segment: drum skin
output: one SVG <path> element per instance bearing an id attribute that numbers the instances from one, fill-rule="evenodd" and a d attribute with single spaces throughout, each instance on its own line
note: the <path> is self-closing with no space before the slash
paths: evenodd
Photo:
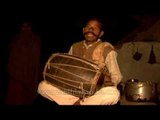
<path id="1" fill-rule="evenodd" d="M 80 58 L 76 56 L 70 55 L 66 53 L 53 53 L 49 58 L 44 68 L 43 75 L 44 79 L 54 86 L 68 93 L 81 98 L 81 97 L 93 95 L 95 93 L 97 84 L 98 85 L 100 85 L 104 82 L 102 82 L 103 76 L 102 74 L 103 68 L 99 68 L 98 65 L 92 62 L 85 59 Z"/>

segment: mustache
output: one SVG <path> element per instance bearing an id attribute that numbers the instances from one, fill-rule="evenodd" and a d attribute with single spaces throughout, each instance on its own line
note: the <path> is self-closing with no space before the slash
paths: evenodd
<path id="1" fill-rule="evenodd" d="M 91 33 L 92 34 L 97 37 L 97 35 L 93 32 L 85 32 L 84 35 Z"/>

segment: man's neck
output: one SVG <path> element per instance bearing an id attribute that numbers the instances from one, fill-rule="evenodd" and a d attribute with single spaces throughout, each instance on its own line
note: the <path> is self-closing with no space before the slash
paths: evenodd
<path id="1" fill-rule="evenodd" d="M 96 43 L 100 41 L 100 39 L 95 40 L 97 41 L 90 41 L 92 42 L 85 40 L 85 44 L 88 46 L 92 44 Z"/>

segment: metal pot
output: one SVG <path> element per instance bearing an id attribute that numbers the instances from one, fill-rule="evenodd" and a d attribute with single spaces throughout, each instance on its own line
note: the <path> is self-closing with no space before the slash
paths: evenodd
<path id="1" fill-rule="evenodd" d="M 157 84 L 153 82 L 149 81 L 147 81 L 143 82 L 136 79 L 131 79 L 127 80 L 127 81 L 124 88 L 124 92 L 126 100 L 133 101 L 149 102 L 156 102 L 158 97 L 157 88 Z"/>

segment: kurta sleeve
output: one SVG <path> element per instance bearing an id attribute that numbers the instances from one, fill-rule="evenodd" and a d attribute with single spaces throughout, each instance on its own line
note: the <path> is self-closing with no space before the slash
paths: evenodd
<path id="1" fill-rule="evenodd" d="M 73 47 L 71 46 L 69 51 L 68 54 L 72 55 L 72 51 Z"/>
<path id="2" fill-rule="evenodd" d="M 119 68 L 117 60 L 117 55 L 116 51 L 112 50 L 107 56 L 105 60 L 105 63 L 108 69 L 111 79 L 112 82 L 116 85 L 118 85 L 120 82 L 122 78 L 122 75 Z"/>

